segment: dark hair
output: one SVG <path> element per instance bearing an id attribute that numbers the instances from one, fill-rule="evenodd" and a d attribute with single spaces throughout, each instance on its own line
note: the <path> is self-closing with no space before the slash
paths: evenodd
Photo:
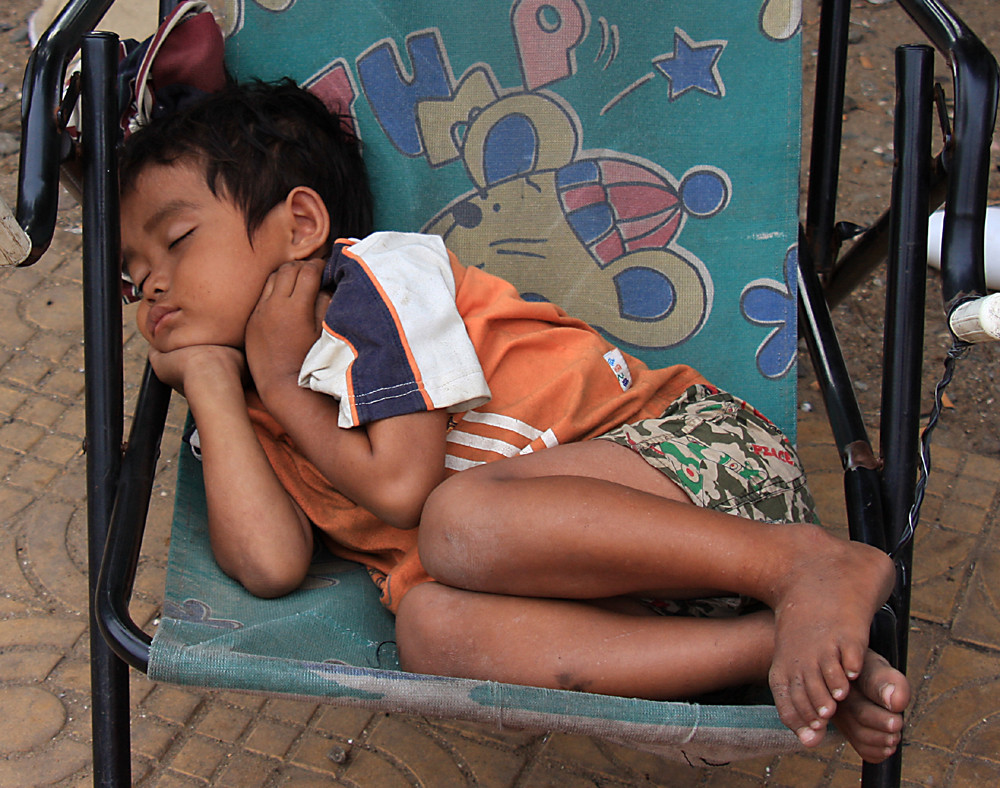
<path id="1" fill-rule="evenodd" d="M 155 120 L 139 129 L 125 141 L 119 161 L 120 189 L 123 195 L 133 188 L 144 169 L 153 164 L 172 164 L 189 159 L 203 167 L 206 183 L 214 195 L 224 194 L 243 212 L 250 238 L 270 211 L 297 186 L 309 186 L 318 192 L 330 213 L 332 238 L 350 236 L 363 237 L 372 231 L 372 199 L 358 139 L 344 128 L 341 117 L 330 113 L 321 100 L 289 79 L 274 83 L 255 82 L 232 84 L 175 113 Z"/>

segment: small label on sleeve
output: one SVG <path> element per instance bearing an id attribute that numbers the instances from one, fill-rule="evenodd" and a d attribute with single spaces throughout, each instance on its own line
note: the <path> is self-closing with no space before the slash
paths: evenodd
<path id="1" fill-rule="evenodd" d="M 632 384 L 632 376 L 622 352 L 619 349 L 615 348 L 604 354 L 604 358 L 617 378 L 622 391 L 628 391 Z"/>

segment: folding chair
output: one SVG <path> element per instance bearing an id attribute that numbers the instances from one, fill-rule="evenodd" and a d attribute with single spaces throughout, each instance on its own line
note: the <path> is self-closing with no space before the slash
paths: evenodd
<path id="1" fill-rule="evenodd" d="M 806 337 L 844 466 L 851 536 L 894 554 L 898 589 L 873 625 L 872 644 L 899 667 L 906 663 L 912 530 L 920 507 L 918 424 L 927 215 L 947 197 L 942 268 L 946 312 L 983 315 L 983 234 L 989 143 L 997 102 L 997 64 L 971 31 L 938 0 L 899 0 L 953 69 L 955 111 L 942 154 L 931 158 L 932 48 L 914 45 L 898 50 L 896 160 L 890 209 L 839 256 L 840 246 L 857 231 L 835 219 L 849 1 L 827 0 L 823 7 L 806 217 L 798 226 L 800 3 L 775 1 L 672 3 L 626 14 L 621 3 L 592 0 L 485 2 L 464 17 L 468 4 L 389 2 L 383 15 L 345 10 L 351 24 L 338 24 L 330 2 L 299 0 L 293 3 L 234 2 L 226 61 L 237 78 L 290 76 L 348 110 L 365 145 L 382 227 L 440 232 L 465 261 L 507 275 L 525 295 L 559 302 L 653 365 L 690 360 L 710 379 L 755 403 L 793 434 L 796 336 Z M 110 34 L 88 34 L 112 0 L 73 0 L 40 41 L 27 69 L 17 223 L 4 223 L 11 262 L 30 264 L 45 250 L 52 235 L 66 111 L 83 93 L 82 144 L 75 158 L 83 164 L 87 428 L 95 784 L 129 784 L 128 664 L 160 680 L 316 697 L 348 705 L 490 721 L 506 727 L 579 732 L 705 764 L 798 746 L 770 705 L 663 703 L 401 673 L 394 654 L 392 618 L 382 611 L 363 572 L 342 562 L 321 558 L 304 588 L 279 601 L 256 601 L 217 571 L 207 545 L 199 470 L 186 451 L 182 456 L 163 619 L 152 640 L 127 612 L 170 391 L 147 369 L 124 453 L 115 147 L 119 109 L 116 92 L 117 42 Z M 889 260 L 881 446 L 877 454 L 868 440 L 827 307 L 886 255 Z M 494 227 L 496 216 L 528 189 L 539 194 L 513 237 Z M 865 786 L 899 784 L 900 754 L 879 766 L 864 766 Z M 564 267 L 533 265 L 529 240 L 555 238 Z M 64 66 L 81 47 L 82 76 L 63 97 Z M 973 341 L 998 334 L 988 316 L 974 321 Z M 768 94 L 760 96 L 761 76 L 747 64 L 766 65 Z M 308 621 L 308 638 L 288 626 L 292 619 Z"/>

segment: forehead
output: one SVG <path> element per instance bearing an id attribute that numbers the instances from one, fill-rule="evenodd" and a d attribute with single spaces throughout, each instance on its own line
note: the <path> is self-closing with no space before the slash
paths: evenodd
<path id="1" fill-rule="evenodd" d="M 185 160 L 170 164 L 151 164 L 143 168 L 129 187 L 121 193 L 121 203 L 123 211 L 144 208 L 174 199 L 178 194 L 185 195 L 193 201 L 203 201 L 215 198 L 205 181 L 203 170 L 193 162 Z"/>
<path id="2" fill-rule="evenodd" d="M 144 168 L 121 195 L 120 211 L 122 235 L 127 244 L 128 239 L 154 232 L 168 220 L 190 213 L 197 215 L 212 215 L 218 217 L 220 213 L 237 214 L 236 208 L 221 194 L 214 194 L 206 183 L 204 173 L 197 162 L 180 161 L 170 164 L 152 164 Z"/>

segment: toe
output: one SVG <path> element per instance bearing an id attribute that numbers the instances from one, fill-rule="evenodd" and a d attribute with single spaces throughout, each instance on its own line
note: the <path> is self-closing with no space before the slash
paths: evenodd
<path id="1" fill-rule="evenodd" d="M 866 657 L 865 666 L 859 686 L 864 695 L 872 701 L 887 710 L 899 714 L 905 710 L 910 701 L 910 687 L 905 675 L 893 667 L 881 656 L 872 651 Z"/>

